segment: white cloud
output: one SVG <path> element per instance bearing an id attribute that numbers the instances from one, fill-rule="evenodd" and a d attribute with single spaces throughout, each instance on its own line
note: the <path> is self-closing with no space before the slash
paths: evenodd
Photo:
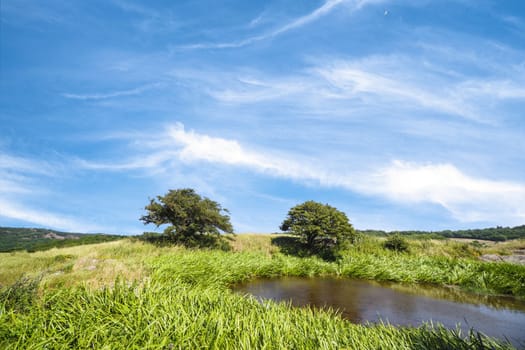
<path id="1" fill-rule="evenodd" d="M 12 173 L 14 172 L 31 173 L 35 173 L 45 175 L 49 175 L 52 173 L 52 169 L 51 165 L 45 162 L 40 161 L 30 160 L 23 158 L 9 155 L 4 153 L 0 153 L 0 170 L 8 171 Z"/>
<path id="2" fill-rule="evenodd" d="M 455 83 L 448 80 L 444 80 L 444 76 L 432 75 L 428 76 L 429 72 L 419 71 L 422 75 L 427 74 L 425 82 L 419 77 L 414 76 L 416 71 L 416 63 L 409 68 L 403 60 L 392 57 L 400 65 L 385 64 L 378 62 L 376 57 L 369 60 L 353 61 L 341 61 L 316 67 L 314 71 L 321 77 L 331 84 L 333 88 L 331 97 L 343 99 L 358 98 L 368 103 L 374 104 L 383 103 L 392 103 L 396 106 L 404 105 L 421 107 L 431 111 L 438 111 L 444 113 L 482 122 L 487 121 L 475 104 L 465 100 L 465 94 Z"/>
<path id="3" fill-rule="evenodd" d="M 468 222 L 480 222 L 519 223 L 525 221 L 525 185 L 507 181 L 493 180 L 467 175 L 451 163 L 431 163 L 425 164 L 396 161 L 386 167 L 350 170 L 338 168 L 336 164 L 326 164 L 324 159 L 309 159 L 292 154 L 286 154 L 265 150 L 247 148 L 235 140 L 216 137 L 185 130 L 183 124 L 177 124 L 168 128 L 164 136 L 152 143 L 147 151 L 150 155 L 144 163 L 141 156 L 113 167 L 100 164 L 99 169 L 112 170 L 168 168 L 181 163 L 188 165 L 205 162 L 222 165 L 242 167 L 271 176 L 317 184 L 318 186 L 337 187 L 367 195 L 383 197 L 389 200 L 410 205 L 429 203 L 440 205 L 458 220 Z M 146 143 L 140 143 L 142 148 Z"/>
<path id="4" fill-rule="evenodd" d="M 502 80 L 472 80 L 466 81 L 459 86 L 458 90 L 462 91 L 464 95 L 467 95 L 473 97 L 486 97 L 490 96 L 501 100 L 506 99 L 525 99 L 525 79 L 519 80 L 519 76 L 514 78 L 518 81 Z"/>
<path id="5" fill-rule="evenodd" d="M 26 185 L 21 184 L 26 181 L 25 177 L 18 174 L 12 174 L 4 171 L 0 169 L 0 195 L 3 193 L 17 193 L 21 194 L 26 193 L 26 194 L 34 192 L 30 187 Z"/>
<path id="6" fill-rule="evenodd" d="M 139 4 L 132 2 L 124 0 L 112 0 L 111 2 L 116 6 L 122 10 L 126 12 L 137 14 L 146 17 L 160 17 L 160 14 L 158 12 Z"/>
<path id="7" fill-rule="evenodd" d="M 46 227 L 70 231 L 85 232 L 95 231 L 102 232 L 101 228 L 97 226 L 83 223 L 76 219 L 59 214 L 43 210 L 35 209 L 22 203 L 30 200 L 48 194 L 48 190 L 42 187 L 40 179 L 43 177 L 49 177 L 56 176 L 56 169 L 61 167 L 46 162 L 14 156 L 3 153 L 0 156 L 0 218 L 8 218 L 22 221 Z"/>
<path id="8" fill-rule="evenodd" d="M 1 5 L 2 7 L 2 22 L 11 23 L 15 23 L 19 22 L 23 23 L 28 22 L 40 22 L 48 24 L 58 24 L 66 22 L 66 18 L 62 14 L 68 5 L 55 3 L 54 5 L 30 1 L 3 1 Z"/>
<path id="9" fill-rule="evenodd" d="M 248 27 L 255 27 L 259 25 L 264 19 L 265 15 L 266 14 L 262 13 L 261 14 L 254 18 L 249 22 Z"/>
<path id="10" fill-rule="evenodd" d="M 83 94 L 63 93 L 62 96 L 70 99 L 87 100 L 97 100 L 106 99 L 124 96 L 129 96 L 142 94 L 143 92 L 160 87 L 162 85 L 159 83 L 155 83 L 153 84 L 149 84 L 132 89 L 126 90 L 116 91 L 104 93 L 87 94 Z"/>
<path id="11" fill-rule="evenodd" d="M 117 171 L 130 170 L 145 170 L 149 171 L 164 167 L 174 166 L 176 162 L 180 163 L 207 162 L 211 163 L 245 167 L 256 171 L 274 176 L 300 180 L 306 180 L 325 181 L 325 176 L 318 170 L 305 164 L 276 152 L 270 153 L 246 148 L 236 141 L 197 133 L 193 131 L 187 131 L 181 122 L 168 127 L 165 133 L 150 140 L 145 134 L 142 139 L 137 139 L 137 135 L 134 136 L 133 143 L 146 152 L 120 162 L 104 162 L 77 160 L 76 164 L 86 169 Z"/>
<path id="12" fill-rule="evenodd" d="M 178 48 L 187 49 L 218 49 L 243 47 L 254 43 L 260 41 L 276 37 L 291 30 L 299 28 L 317 20 L 322 17 L 332 12 L 335 8 L 344 3 L 348 3 L 352 6 L 352 10 L 358 10 L 368 4 L 373 4 L 383 2 L 383 0 L 361 0 L 357 1 L 341 0 L 327 0 L 323 5 L 306 15 L 295 19 L 281 26 L 274 30 L 267 33 L 250 37 L 242 40 L 236 41 L 217 43 L 202 43 L 180 46 Z"/>
<path id="13" fill-rule="evenodd" d="M 38 175 L 49 176 L 53 173 L 51 165 L 45 162 L 31 160 L 2 153 L 0 156 L 0 195 L 9 193 L 26 194 L 35 193 L 39 191 L 31 184 L 30 175 Z"/>
<path id="14" fill-rule="evenodd" d="M 233 86 L 224 88 L 224 84 L 221 88 L 211 89 L 209 91 L 210 96 L 219 101 L 227 103 L 239 104 L 265 102 L 263 101 L 282 99 L 294 95 L 299 95 L 303 96 L 313 90 L 313 86 L 303 79 L 297 77 L 293 79 L 278 79 L 278 80 L 266 78 L 265 80 L 260 80 L 255 78 L 240 76 Z"/>
<path id="15" fill-rule="evenodd" d="M 267 175 L 301 181 L 313 181 L 326 186 L 337 185 L 341 182 L 333 178 L 314 160 L 309 160 L 298 155 L 284 154 L 276 152 L 261 151 L 244 147 L 234 140 L 208 136 L 185 130 L 183 125 L 180 123 L 168 129 L 168 134 L 178 147 L 178 158 L 183 162 L 204 161 L 212 163 L 240 166 L 248 168 Z"/>
<path id="16" fill-rule="evenodd" d="M 4 200 L 0 197 L 0 217 L 4 217 L 23 221 L 51 228 L 69 231 L 80 232 L 92 232 L 96 231 L 101 232 L 103 231 L 101 227 L 93 225 L 82 223 L 75 219 L 61 215 L 45 211 L 37 210 L 33 209 L 10 200 Z"/>
<path id="17" fill-rule="evenodd" d="M 139 158 L 135 158 L 122 162 L 114 162 L 108 163 L 92 161 L 88 161 L 84 159 L 75 159 L 74 163 L 78 166 L 85 169 L 96 170 L 121 171 L 126 170 L 149 169 L 153 169 L 157 168 L 167 161 L 177 156 L 177 153 L 173 151 L 159 151 L 148 155 L 143 155 Z"/>
<path id="18" fill-rule="evenodd" d="M 525 73 L 518 67 L 509 66 L 505 73 L 491 71 L 484 77 L 468 77 L 439 69 L 439 57 L 436 63 L 431 63 L 427 60 L 400 55 L 387 55 L 385 56 L 371 56 L 356 60 L 328 58 L 321 60 L 317 59 L 308 69 L 287 76 L 266 74 L 259 72 L 233 72 L 229 73 L 208 71 L 204 74 L 197 72 L 190 74 L 182 72 L 171 72 L 175 78 L 191 81 L 217 101 L 233 105 L 254 104 L 272 101 L 283 101 L 299 110 L 303 110 L 310 114 L 317 113 L 326 118 L 341 115 L 356 117 L 350 110 L 360 108 L 365 114 L 384 109 L 386 105 L 392 114 L 402 115 L 417 122 L 424 118 L 435 118 L 436 113 L 460 118 L 467 121 L 490 125 L 496 125 L 509 111 L 505 109 L 507 103 L 525 100 Z M 327 107 L 331 112 L 327 114 Z"/>
<path id="19" fill-rule="evenodd" d="M 320 18 L 321 17 L 326 15 L 339 5 L 345 2 L 345 0 L 327 0 L 322 6 L 316 9 L 308 15 L 298 18 L 295 20 L 270 33 L 268 36 L 273 37 L 293 29 L 295 29 L 303 26 Z M 359 1 L 358 4 L 360 8 L 366 1 Z"/>
<path id="20" fill-rule="evenodd" d="M 442 206 L 452 213 L 455 218 L 461 221 L 471 222 L 476 221 L 494 221 L 519 223 L 525 221 L 525 185 L 506 181 L 491 180 L 469 176 L 460 171 L 456 166 L 447 163 L 439 164 L 420 164 L 398 161 L 394 161 L 391 165 L 378 171 L 360 183 L 356 189 L 365 193 L 384 196 L 398 202 L 411 203 L 434 203 Z"/>

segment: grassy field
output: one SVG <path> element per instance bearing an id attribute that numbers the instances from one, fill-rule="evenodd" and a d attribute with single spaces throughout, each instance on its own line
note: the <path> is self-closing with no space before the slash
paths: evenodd
<path id="1" fill-rule="evenodd" d="M 234 348 L 245 349 L 341 349 L 489 349 L 512 348 L 476 334 L 462 335 L 437 327 L 398 328 L 387 325 L 355 325 L 341 319 L 334 312 L 292 308 L 288 305 L 271 302 L 260 303 L 253 299 L 234 294 L 228 287 L 233 284 L 259 277 L 334 275 L 415 283 L 434 283 L 440 285 L 454 285 L 488 294 L 506 294 L 525 298 L 525 267 L 503 263 L 485 263 L 477 260 L 477 256 L 496 249 L 503 254 L 524 246 L 525 241 L 507 242 L 485 247 L 453 241 L 410 240 L 410 252 L 404 255 L 382 249 L 381 239 L 366 237 L 343 253 L 343 258 L 337 262 L 328 262 L 316 257 L 298 257 L 286 254 L 283 237 L 256 235 L 239 235 L 231 239 L 232 251 L 192 250 L 179 247 L 160 247 L 137 241 L 127 240 L 29 253 L 17 252 L 0 254 L 0 283 L 3 287 L 0 296 L 0 348 L 35 349 L 105 348 L 110 349 Z"/>

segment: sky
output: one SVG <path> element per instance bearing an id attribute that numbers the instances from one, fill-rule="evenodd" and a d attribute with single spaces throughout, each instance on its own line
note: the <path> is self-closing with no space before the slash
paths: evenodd
<path id="1" fill-rule="evenodd" d="M 518 0 L 270 0 L 266 1 L 120 0 L 1 0 L 0 14 L 0 226 L 41 227 L 68 231 L 137 234 L 156 229 L 139 221 L 149 200 L 172 189 L 190 188 L 229 209 L 235 232 L 276 232 L 290 208 L 309 199 L 329 204 L 344 212 L 357 229 L 410 230 L 464 229 L 525 224 L 525 2 Z"/>

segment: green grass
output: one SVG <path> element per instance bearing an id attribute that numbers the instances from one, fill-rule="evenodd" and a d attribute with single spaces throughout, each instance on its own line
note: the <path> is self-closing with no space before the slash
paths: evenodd
<path id="1" fill-rule="evenodd" d="M 149 283 L 141 287 L 133 285 L 129 286 L 122 280 L 113 287 L 94 291 L 82 288 L 56 291 L 45 296 L 39 306 L 26 313 L 3 311 L 0 317 L 0 346 L 5 349 L 69 349 L 73 348 L 120 349 L 205 349 L 341 349 L 461 349 L 506 348 L 488 339 L 473 335 L 465 340 L 454 333 L 438 328 L 397 328 L 385 325 L 372 326 L 354 325 L 339 318 L 333 312 L 293 308 L 288 305 L 270 302 L 260 303 L 253 298 L 246 298 L 218 288 L 191 287 L 175 278 L 170 284 Z"/>
<path id="2" fill-rule="evenodd" d="M 333 275 L 417 283 L 451 284 L 484 292 L 525 296 L 525 267 L 506 264 L 483 263 L 469 258 L 458 258 L 423 253 L 424 249 L 411 241 L 411 254 L 393 253 L 382 249 L 380 240 L 364 240 L 344 253 L 344 258 L 338 262 L 327 262 L 314 256 L 301 258 L 280 253 L 278 247 L 271 245 L 271 237 L 251 236 L 234 237 L 232 252 L 163 247 L 127 240 L 96 245 L 52 250 L 45 252 L 0 254 L 0 282 L 6 286 L 23 276 L 43 277 L 38 294 L 30 280 L 20 285 L 16 297 L 24 301 L 26 307 L 16 308 L 12 298 L 2 294 L 0 298 L 0 349 L 65 349 L 76 348 L 117 349 L 197 349 L 201 348 L 234 349 L 500 349 L 512 347 L 476 334 L 466 335 L 436 327 L 398 328 L 387 325 L 355 325 L 343 320 L 335 312 L 292 307 L 286 303 L 258 302 L 253 298 L 236 295 L 228 288 L 233 284 L 261 277 Z M 440 249 L 451 250 L 432 244 L 425 248 L 435 253 Z"/>

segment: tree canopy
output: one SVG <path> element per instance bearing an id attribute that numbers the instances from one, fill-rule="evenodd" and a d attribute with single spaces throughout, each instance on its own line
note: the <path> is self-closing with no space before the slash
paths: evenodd
<path id="1" fill-rule="evenodd" d="M 327 204 L 323 204 L 313 201 L 307 201 L 290 209 L 285 220 L 281 224 L 280 229 L 291 234 L 299 236 L 303 243 L 311 250 L 322 250 L 332 246 L 336 248 L 346 241 L 355 239 L 355 230 L 347 218 L 346 214 Z"/>
<path id="2" fill-rule="evenodd" d="M 200 240 L 205 240 L 205 237 L 217 237 L 222 233 L 234 233 L 227 210 L 222 208 L 220 204 L 206 197 L 202 197 L 192 189 L 184 188 L 185 189 L 169 190 L 167 194 L 151 199 L 149 204 L 145 208 L 148 213 L 139 219 L 146 224 L 154 224 L 158 227 L 165 224 L 170 224 L 163 232 L 170 240 L 186 244 L 196 243 Z"/>

